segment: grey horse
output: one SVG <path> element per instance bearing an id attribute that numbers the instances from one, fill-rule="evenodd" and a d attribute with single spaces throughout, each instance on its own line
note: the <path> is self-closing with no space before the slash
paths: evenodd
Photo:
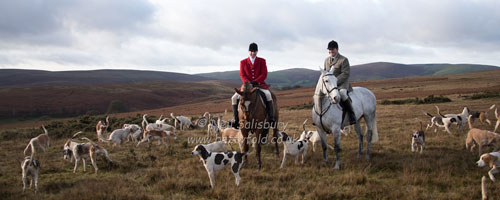
<path id="1" fill-rule="evenodd" d="M 332 71 L 328 72 L 320 68 L 321 74 L 317 83 L 314 96 L 314 105 L 312 111 L 312 116 L 313 124 L 315 125 L 320 136 L 323 152 L 323 158 L 325 163 L 328 163 L 327 152 L 327 133 L 333 133 L 334 137 L 334 149 L 336 153 L 336 158 L 335 169 L 340 169 L 340 132 L 342 125 L 342 107 L 338 104 L 340 101 L 340 93 L 337 87 L 337 78 L 334 76 Z M 365 119 L 367 130 L 366 129 L 367 144 L 366 159 L 370 160 L 370 152 L 371 142 L 378 142 L 378 135 L 376 119 L 376 96 L 369 90 L 362 87 L 354 87 L 352 92 L 349 95 L 352 100 L 352 103 L 357 122 L 355 125 L 355 129 L 358 135 L 359 144 L 358 153 L 358 157 L 362 155 L 363 147 L 363 135 L 360 124 L 361 116 Z"/>

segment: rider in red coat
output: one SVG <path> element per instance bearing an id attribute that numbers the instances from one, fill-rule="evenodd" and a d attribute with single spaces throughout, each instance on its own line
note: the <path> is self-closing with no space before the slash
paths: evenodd
<path id="1" fill-rule="evenodd" d="M 249 45 L 249 57 L 244 59 L 240 61 L 240 76 L 242 83 L 249 82 L 255 87 L 265 94 L 266 98 L 266 107 L 269 119 L 269 123 L 273 126 L 275 121 L 274 116 L 272 97 L 270 92 L 268 86 L 265 81 L 268 73 L 267 69 L 266 60 L 257 56 L 258 48 L 257 44 L 253 43 Z M 234 121 L 233 126 L 234 128 L 238 128 L 239 123 L 238 112 L 238 105 L 240 97 L 239 93 L 235 93 L 232 98 L 233 112 Z"/>
<path id="2" fill-rule="evenodd" d="M 264 82 L 267 77 L 267 73 L 268 73 L 265 59 L 258 57 L 255 56 L 253 65 L 251 57 L 249 57 L 240 61 L 240 77 L 242 81 L 243 85 L 246 82 L 252 82 L 253 80 L 257 84 L 253 83 L 251 84 L 256 85 L 261 89 L 269 90 L 268 89 L 268 85 Z"/>

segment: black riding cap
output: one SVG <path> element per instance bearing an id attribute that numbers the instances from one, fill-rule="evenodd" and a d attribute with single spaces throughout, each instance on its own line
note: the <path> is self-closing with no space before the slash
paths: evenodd
<path id="1" fill-rule="evenodd" d="M 249 46 L 249 51 L 254 52 L 258 51 L 258 47 L 256 43 L 251 43 Z"/>
<path id="2" fill-rule="evenodd" d="M 337 50 L 338 48 L 338 43 L 335 41 L 333 40 L 329 42 L 328 45 L 327 49 L 332 50 L 336 48 Z"/>

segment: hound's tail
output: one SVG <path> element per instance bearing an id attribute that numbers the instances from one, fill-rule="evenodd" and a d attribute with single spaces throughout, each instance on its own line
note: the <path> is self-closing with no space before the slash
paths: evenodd
<path id="1" fill-rule="evenodd" d="M 43 124 L 42 127 L 46 135 L 48 136 L 48 132 L 46 128 L 45 128 Z"/>
<path id="2" fill-rule="evenodd" d="M 178 117 L 175 117 L 173 113 L 170 113 L 170 115 L 175 121 L 179 122 L 180 121 L 176 118 Z"/>
<path id="3" fill-rule="evenodd" d="M 498 112 L 498 109 L 495 109 L 495 117 L 498 119 L 500 119 Z"/>
<path id="4" fill-rule="evenodd" d="M 306 123 L 308 119 L 307 119 L 303 122 L 302 126 L 304 131 L 306 131 Z"/>
<path id="5" fill-rule="evenodd" d="M 177 119 L 177 117 L 175 117 L 173 113 L 170 113 L 170 116 L 174 119 L 176 124 L 181 122 L 179 121 L 181 120 Z M 176 126 L 176 125 L 175 124 L 175 126 Z"/>
<path id="6" fill-rule="evenodd" d="M 435 117 L 429 113 L 425 112 L 424 113 L 424 114 L 432 118 L 433 117 Z"/>
<path id="7" fill-rule="evenodd" d="M 147 126 L 148 122 L 146 118 L 147 114 L 144 114 L 143 117 L 143 119 L 141 123 L 142 125 L 143 130 L 145 130 L 145 126 Z"/>
<path id="8" fill-rule="evenodd" d="M 33 148 L 31 147 L 32 145 L 31 144 L 31 140 L 26 147 L 24 151 L 24 156 L 25 156 L 29 153 L 30 153 L 32 154 L 33 153 L 28 151 L 31 149 L 31 151 L 33 151 Z"/>
<path id="9" fill-rule="evenodd" d="M 471 119 L 472 115 L 469 115 L 467 118 L 468 123 L 469 127 L 469 129 L 473 129 L 472 122 L 471 124 Z"/>
<path id="10" fill-rule="evenodd" d="M 494 104 L 491 106 L 490 106 L 489 110 L 491 110 L 497 106 Z"/>
<path id="11" fill-rule="evenodd" d="M 372 138 L 371 142 L 378 142 L 379 140 L 378 131 L 377 124 L 377 120 L 376 113 L 375 113 L 373 121 L 373 125 Z"/>
<path id="12" fill-rule="evenodd" d="M 76 138 L 79 134 L 83 133 L 83 131 L 80 131 L 76 133 L 72 136 L 72 139 Z"/>
<path id="13" fill-rule="evenodd" d="M 440 111 L 439 107 L 436 105 L 435 106 L 437 110 L 437 112 L 441 117 L 445 118 L 447 117 L 443 115 Z"/>
<path id="14" fill-rule="evenodd" d="M 83 137 L 80 139 L 85 140 L 86 140 L 92 144 L 92 145 L 97 146 L 99 146 L 91 140 L 86 137 Z"/>
<path id="15" fill-rule="evenodd" d="M 109 120 L 109 116 L 107 116 L 106 119 L 106 127 L 105 131 L 107 131 L 107 129 L 108 129 L 110 125 Z"/>
<path id="16" fill-rule="evenodd" d="M 422 121 L 419 121 L 420 125 L 420 130 L 424 130 L 423 129 Z"/>
<path id="17" fill-rule="evenodd" d="M 164 115 L 160 115 L 159 119 L 157 120 L 160 121 L 161 121 L 161 120 L 163 116 Z"/>

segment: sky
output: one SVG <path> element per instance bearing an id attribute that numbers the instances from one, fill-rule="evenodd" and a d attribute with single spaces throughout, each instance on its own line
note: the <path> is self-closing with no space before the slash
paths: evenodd
<path id="1" fill-rule="evenodd" d="M 248 57 L 248 45 L 253 42 L 259 45 L 258 56 L 266 59 L 269 71 L 296 68 L 318 69 L 328 55 L 326 47 L 329 41 L 337 40 L 340 53 L 348 58 L 351 65 L 382 61 L 409 64 L 438 63 L 468 63 L 500 66 L 500 0 L 424 0 L 420 1 L 382 0 L 258 0 L 249 1 L 229 0 L 70 0 L 0 0 L 0 69 L 10 68 L 52 70 L 130 69 L 168 71 L 192 74 L 218 71 L 239 70 L 239 61 Z"/>

